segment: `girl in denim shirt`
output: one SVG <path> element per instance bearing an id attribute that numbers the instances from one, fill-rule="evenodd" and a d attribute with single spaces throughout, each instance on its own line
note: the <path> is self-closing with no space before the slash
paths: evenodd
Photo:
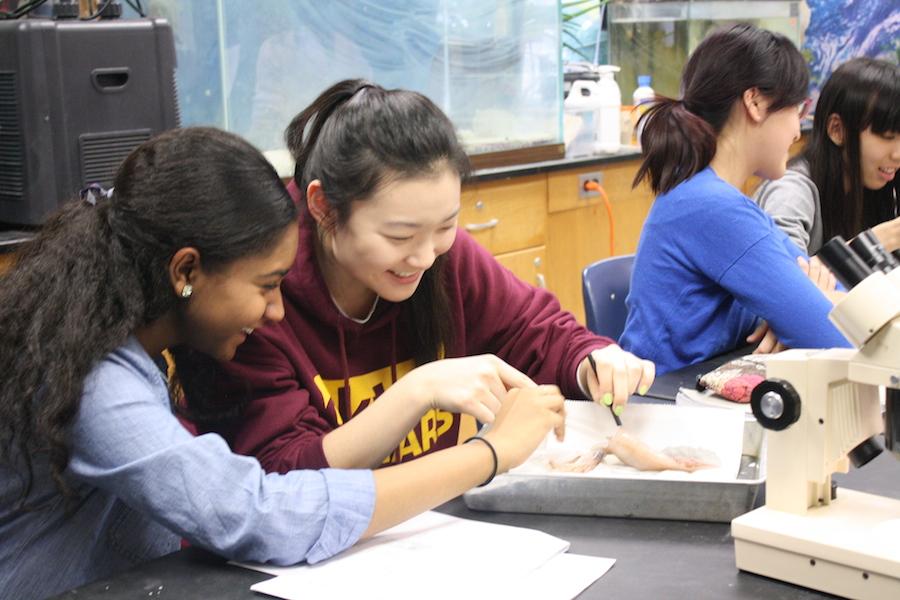
<path id="1" fill-rule="evenodd" d="M 239 137 L 212 129 L 200 128 L 170 131 L 138 147 L 122 163 L 111 192 L 95 187 L 53 215 L 0 282 L 0 370 L 5 376 L 0 392 L 0 589 L 6 598 L 40 598 L 107 576 L 139 562 L 177 550 L 181 537 L 232 559 L 286 564 L 320 561 L 342 551 L 360 539 L 435 506 L 523 461 L 552 427 L 563 432 L 562 398 L 553 386 L 508 393 L 485 443 L 464 444 L 415 462 L 377 471 L 324 469 L 266 475 L 255 459 L 233 454 L 218 434 L 191 436 L 172 411 L 172 398 L 188 397 L 200 420 L 216 373 L 215 360 L 227 361 L 254 329 L 284 316 L 279 284 L 293 262 L 297 247 L 296 209 L 279 178 L 259 152 Z M 167 380 L 162 352 L 169 348 L 179 377 Z"/>

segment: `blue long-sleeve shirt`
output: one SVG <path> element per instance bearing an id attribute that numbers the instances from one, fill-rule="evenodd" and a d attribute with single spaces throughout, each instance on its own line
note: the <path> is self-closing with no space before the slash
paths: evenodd
<path id="1" fill-rule="evenodd" d="M 35 459 L 34 485 L 27 502 L 40 508 L 30 511 L 15 510 L 14 498 L 21 488 L 15 472 L 0 466 L 0 596 L 19 599 L 40 598 L 107 576 L 141 562 L 179 549 L 180 537 L 233 559 L 284 564 L 321 561 L 355 544 L 368 525 L 374 508 L 374 480 L 370 470 L 345 470 L 296 471 L 283 475 L 265 473 L 255 459 L 231 453 L 225 441 L 215 433 L 193 437 L 173 415 L 163 374 L 134 337 L 98 364 L 86 381 L 78 414 L 71 427 L 71 457 L 65 478 L 81 494 L 73 515 L 65 517 L 65 506 L 50 477 L 46 458 L 39 454 Z"/>
<path id="2" fill-rule="evenodd" d="M 801 252 L 757 205 L 708 167 L 656 199 L 643 227 L 633 268 L 630 292 L 626 302 L 628 315 L 620 344 L 628 351 L 655 362 L 658 374 L 668 372 L 709 358 L 742 345 L 760 319 L 766 320 L 781 342 L 790 347 L 803 348 L 847 347 L 849 343 L 827 318 L 833 305 L 795 263 Z"/>

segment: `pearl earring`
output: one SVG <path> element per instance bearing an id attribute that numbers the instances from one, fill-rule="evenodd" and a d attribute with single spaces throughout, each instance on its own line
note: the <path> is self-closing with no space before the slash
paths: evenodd
<path id="1" fill-rule="evenodd" d="M 183 288 L 181 292 L 181 297 L 187 299 L 185 298 L 189 298 L 192 295 L 193 289 L 191 284 L 186 284 Z"/>

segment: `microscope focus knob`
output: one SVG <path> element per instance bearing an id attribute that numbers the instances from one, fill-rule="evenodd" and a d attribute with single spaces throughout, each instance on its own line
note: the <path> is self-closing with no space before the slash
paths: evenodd
<path id="1" fill-rule="evenodd" d="M 765 380 L 756 386 L 751 395 L 751 405 L 752 411 L 757 420 L 764 428 L 779 431 L 788 427 L 799 419 L 801 410 L 801 401 L 799 395 L 791 384 L 785 380 L 772 378 Z"/>

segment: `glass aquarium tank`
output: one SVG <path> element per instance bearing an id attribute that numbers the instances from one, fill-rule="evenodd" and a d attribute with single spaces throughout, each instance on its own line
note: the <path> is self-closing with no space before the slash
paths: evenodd
<path id="1" fill-rule="evenodd" d="M 293 117 L 333 82 L 347 78 L 366 78 L 387 88 L 402 87 L 426 94 L 449 115 L 470 155 L 562 146 L 562 108 L 559 9 L 558 0 L 364 0 L 328 2 L 317 0 L 268 0 L 259 3 L 242 0 L 211 0 L 199 3 L 179 0 L 144 0 L 151 16 L 167 17 L 173 27 L 178 65 L 176 74 L 184 124 L 212 124 L 244 136 L 270 156 L 284 154 L 283 132 Z"/>
<path id="2" fill-rule="evenodd" d="M 751 23 L 759 27 L 782 33 L 800 47 L 803 30 L 800 17 L 801 0 L 693 0 L 679 1 L 657 0 L 615 0 L 608 5 L 609 51 L 611 63 L 622 67 L 617 77 L 625 105 L 631 104 L 631 96 L 637 85 L 637 75 L 651 75 L 651 85 L 657 94 L 678 98 L 681 72 L 688 56 L 711 30 L 728 27 L 738 23 Z"/>

